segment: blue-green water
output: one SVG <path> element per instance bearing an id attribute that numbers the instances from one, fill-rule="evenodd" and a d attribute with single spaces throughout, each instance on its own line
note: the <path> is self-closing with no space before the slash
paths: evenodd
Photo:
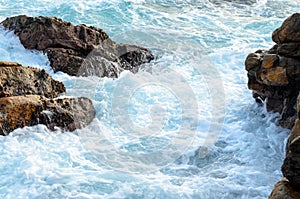
<path id="1" fill-rule="evenodd" d="M 271 40 L 271 32 L 279 26 L 286 17 L 299 10 L 298 1 L 286 0 L 271 1 L 264 0 L 251 4 L 235 3 L 219 0 L 191 0 L 171 1 L 167 0 L 79 1 L 66 2 L 58 1 L 5 1 L 0 1 L 0 20 L 19 14 L 53 16 L 78 24 L 82 23 L 99 27 L 108 33 L 112 39 L 118 42 L 136 44 L 151 49 L 156 59 L 137 74 L 123 72 L 119 79 L 71 77 L 62 73 L 52 73 L 46 56 L 39 52 L 25 50 L 13 34 L 0 28 L 0 60 L 17 61 L 21 64 L 44 68 L 56 79 L 63 81 L 67 88 L 67 96 L 86 96 L 91 98 L 97 110 L 97 118 L 87 128 L 71 133 L 50 132 L 42 125 L 15 130 L 10 136 L 0 138 L 0 198 L 151 198 L 199 198 L 203 199 L 228 198 L 267 198 L 274 185 L 281 177 L 280 169 L 284 155 L 284 144 L 289 132 L 275 125 L 278 115 L 265 112 L 264 108 L 256 106 L 246 85 L 247 79 L 244 67 L 244 61 L 247 54 L 261 48 L 270 48 L 273 44 Z"/>

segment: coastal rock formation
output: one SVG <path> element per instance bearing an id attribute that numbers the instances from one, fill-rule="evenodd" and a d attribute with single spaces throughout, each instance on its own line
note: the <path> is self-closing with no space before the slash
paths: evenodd
<path id="1" fill-rule="evenodd" d="M 90 99 L 81 97 L 79 98 L 49 99 L 39 95 L 26 95 L 24 96 L 17 96 L 0 98 L 0 105 L 1 109 L 0 114 L 0 135 L 6 135 L 17 128 L 20 128 L 26 126 L 31 126 L 39 124 L 43 124 L 53 131 L 55 126 L 59 127 L 63 130 L 72 131 L 85 126 L 93 120 L 95 116 L 95 110 Z"/>
<path id="2" fill-rule="evenodd" d="M 299 117 L 296 121 L 291 134 L 288 141 L 287 145 L 287 149 L 286 156 L 284 162 L 282 166 L 282 172 L 285 177 L 289 180 L 290 184 L 298 190 L 300 191 L 300 122 Z"/>
<path id="3" fill-rule="evenodd" d="M 265 101 L 268 111 L 272 111 L 279 112 L 281 115 L 279 122 L 280 125 L 287 128 L 292 129 L 286 148 L 286 156 L 281 169 L 285 180 L 276 184 L 274 189 L 270 196 L 270 199 L 289 198 L 300 198 L 300 112 L 300 97 L 299 93 L 300 89 L 300 13 L 295 13 L 286 19 L 281 26 L 273 32 L 272 37 L 273 41 L 276 43 L 270 50 L 259 50 L 248 55 L 245 62 L 246 69 L 248 72 L 248 88 L 253 91 L 253 96 L 258 103 Z"/>
<path id="4" fill-rule="evenodd" d="M 38 124 L 44 124 L 53 131 L 55 126 L 62 128 L 64 130 L 73 131 L 78 128 L 81 128 L 87 125 L 94 119 L 96 112 L 90 99 L 82 97 L 80 98 L 56 98 L 61 94 L 65 93 L 65 88 L 63 84 L 53 79 L 42 69 L 21 66 L 20 64 L 12 62 L 0 62 L 0 135 L 7 135 L 14 130 L 26 126 L 32 126 Z"/>
<path id="5" fill-rule="evenodd" d="M 30 95 L 34 94 L 44 96 L 50 98 L 58 97 L 59 94 L 65 93 L 65 88 L 63 84 L 53 79 L 46 73 L 44 69 L 33 68 L 29 67 L 24 67 L 17 63 L 9 62 L 0 62 L 0 97 L 4 97 L 26 95 Z"/>
<path id="6" fill-rule="evenodd" d="M 258 102 L 266 101 L 267 109 L 269 111 L 279 112 L 281 114 L 280 123 L 282 126 L 290 129 L 293 127 L 296 117 L 296 110 L 295 106 L 300 88 L 300 30 L 300 14 L 295 13 L 283 22 L 282 26 L 274 31 L 272 35 L 272 40 L 277 43 L 270 50 L 259 50 L 254 53 L 249 54 L 245 62 L 246 69 L 248 72 L 248 88 L 253 90 L 253 96 L 256 100 Z"/>
<path id="7" fill-rule="evenodd" d="M 300 192 L 295 191 L 290 185 L 290 184 L 286 178 L 283 178 L 282 180 L 275 184 L 274 188 L 269 197 L 269 199 L 296 199 L 300 198 Z"/>
<path id="8" fill-rule="evenodd" d="M 148 49 L 133 45 L 122 44 L 118 44 L 110 39 L 106 33 L 102 30 L 91 26 L 87 26 L 83 24 L 78 25 L 74 25 L 69 22 L 65 22 L 55 17 L 30 17 L 23 15 L 8 18 L 1 22 L 1 23 L 5 28 L 13 31 L 20 39 L 25 48 L 40 50 L 44 52 L 48 56 L 51 66 L 55 72 L 61 71 L 73 76 L 79 75 L 84 76 L 96 75 L 102 77 L 117 77 L 122 70 L 129 70 L 133 72 L 137 72 L 140 65 L 144 63 L 148 63 L 155 58 Z M 95 52 L 89 64 L 85 64 L 81 69 L 81 66 L 85 59 L 92 51 Z M 91 65 L 91 62 L 93 64 L 91 68 L 86 67 Z"/>

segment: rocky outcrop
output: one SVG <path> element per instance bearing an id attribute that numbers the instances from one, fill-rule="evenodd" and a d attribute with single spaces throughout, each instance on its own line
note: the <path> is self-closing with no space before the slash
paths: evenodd
<path id="1" fill-rule="evenodd" d="M 300 123 L 299 118 L 298 118 L 295 123 L 294 127 L 293 127 L 291 135 L 289 138 L 287 145 L 287 149 L 286 156 L 284 162 L 282 166 L 282 172 L 285 177 L 289 180 L 290 184 L 298 190 L 300 191 Z"/>
<path id="2" fill-rule="evenodd" d="M 279 122 L 280 125 L 287 128 L 292 129 L 286 148 L 286 156 L 282 168 L 282 173 L 286 180 L 278 182 L 269 198 L 273 199 L 278 198 L 300 198 L 299 191 L 300 193 L 300 97 L 299 93 L 300 89 L 300 14 L 296 13 L 289 17 L 283 22 L 282 26 L 275 30 L 272 35 L 272 39 L 276 43 L 270 50 L 259 50 L 248 55 L 245 62 L 246 69 L 248 72 L 248 88 L 253 91 L 253 96 L 258 103 L 265 101 L 266 105 L 268 111 L 272 111 L 279 112 L 281 115 Z"/>
<path id="3" fill-rule="evenodd" d="M 274 188 L 269 197 L 269 199 L 299 199 L 300 197 L 300 192 L 295 191 L 290 185 L 289 181 L 285 178 L 282 179 L 282 180 L 275 184 Z"/>
<path id="4" fill-rule="evenodd" d="M 290 129 L 293 127 L 296 116 L 296 110 L 295 106 L 300 88 L 300 55 L 298 47 L 300 47 L 300 14 L 293 14 L 292 16 L 285 20 L 281 27 L 275 30 L 272 35 L 273 41 L 278 43 L 268 50 L 259 50 L 253 53 L 249 54 L 245 61 L 246 69 L 248 72 L 248 88 L 253 90 L 253 96 L 256 100 L 258 102 L 266 101 L 267 109 L 269 111 L 279 112 L 281 114 L 280 123 L 283 126 Z"/>
<path id="5" fill-rule="evenodd" d="M 94 118 L 96 113 L 91 100 L 83 97 L 79 98 L 56 98 L 65 92 L 65 88 L 63 84 L 53 79 L 42 69 L 21 66 L 20 64 L 11 62 L 0 62 L 0 135 L 7 135 L 14 130 L 26 126 L 32 126 L 38 124 L 45 124 L 49 129 L 54 130 L 54 126 L 59 127 L 64 130 L 73 131 L 78 128 L 81 128 L 89 124 Z"/>
<path id="6" fill-rule="evenodd" d="M 102 77 L 117 77 L 122 70 L 129 70 L 136 73 L 141 64 L 150 62 L 154 57 L 149 50 L 135 45 L 119 44 L 111 40 L 105 32 L 101 29 L 82 24 L 78 25 L 74 25 L 70 23 L 54 17 L 30 17 L 23 15 L 14 17 L 8 18 L 1 22 L 1 23 L 5 28 L 13 31 L 20 39 L 25 48 L 30 49 L 42 50 L 49 58 L 50 64 L 54 71 L 61 71 L 74 76 L 79 75 L 83 76 L 96 75 Z M 93 56 L 89 56 L 88 63 L 81 67 L 84 61 L 91 52 L 94 52 Z"/>
<path id="7" fill-rule="evenodd" d="M 65 89 L 64 85 L 60 82 L 56 81 L 42 69 L 43 70 L 36 68 L 24 67 L 17 63 L 4 62 L 0 62 L 0 97 L 4 97 L 26 95 L 40 95 L 45 97 L 50 98 L 58 97 L 59 94 L 65 93 Z"/>
<path id="8" fill-rule="evenodd" d="M 45 124 L 49 129 L 54 130 L 54 127 L 59 127 L 63 130 L 69 131 L 73 131 L 77 129 L 85 126 L 91 122 L 95 116 L 95 110 L 90 99 L 83 97 L 79 98 L 49 99 L 39 95 L 27 95 L 23 96 L 16 96 L 10 97 L 0 98 L 0 105 L 1 109 L 0 114 L 0 135 L 6 135 L 17 128 L 20 128 L 26 126 L 31 126 L 39 124 Z"/>

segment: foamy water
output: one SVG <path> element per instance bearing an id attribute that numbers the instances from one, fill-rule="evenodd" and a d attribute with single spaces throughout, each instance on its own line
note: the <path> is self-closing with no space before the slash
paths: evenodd
<path id="1" fill-rule="evenodd" d="M 86 128 L 70 133 L 52 132 L 42 125 L 18 129 L 8 136 L 0 138 L 0 198 L 171 198 L 229 198 L 267 198 L 274 185 L 281 177 L 280 169 L 284 156 L 285 141 L 288 136 L 288 131 L 276 126 L 277 114 L 265 112 L 264 108 L 256 105 L 247 86 L 247 77 L 244 68 L 244 61 L 247 54 L 261 48 L 268 48 L 272 47 L 271 32 L 280 25 L 284 19 L 299 9 L 297 1 L 259 1 L 254 4 L 245 4 L 216 0 L 206 0 L 158 1 L 154 0 L 120 1 L 74 1 L 70 2 L 54 1 L 0 1 L 0 21 L 17 14 L 56 16 L 76 24 L 83 23 L 99 27 L 108 33 L 111 38 L 119 42 L 137 44 L 151 49 L 157 59 L 145 65 L 137 75 L 124 71 L 118 79 L 87 77 L 71 77 L 63 73 L 54 74 L 45 55 L 36 51 L 25 50 L 17 38 L 11 33 L 0 28 L 0 60 L 17 61 L 24 65 L 45 68 L 54 78 L 63 82 L 67 88 L 67 96 L 86 96 L 92 99 L 97 111 L 97 118 Z"/>

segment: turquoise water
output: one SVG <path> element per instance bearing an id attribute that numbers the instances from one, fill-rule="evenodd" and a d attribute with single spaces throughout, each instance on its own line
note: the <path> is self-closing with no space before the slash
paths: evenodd
<path id="1" fill-rule="evenodd" d="M 193 0 L 171 1 L 167 0 L 87 1 L 64 2 L 60 1 L 39 1 L 0 1 L 0 20 L 19 14 L 56 16 L 76 24 L 82 23 L 100 27 L 110 35 L 115 41 L 140 45 L 151 49 L 156 58 L 152 63 L 146 64 L 138 74 L 123 72 L 118 80 L 90 77 L 71 77 L 63 73 L 54 74 L 45 55 L 39 52 L 24 49 L 17 38 L 11 33 L 0 28 L 0 60 L 17 61 L 21 64 L 44 68 L 56 79 L 65 82 L 68 96 L 86 96 L 91 98 L 97 110 L 97 118 L 87 127 L 72 133 L 51 132 L 42 125 L 15 130 L 10 136 L 0 138 L 0 198 L 164 198 L 199 198 L 203 199 L 226 198 L 267 198 L 274 185 L 281 177 L 280 169 L 284 155 L 284 144 L 290 132 L 275 125 L 278 115 L 273 113 L 266 113 L 265 109 L 256 105 L 246 85 L 247 77 L 244 68 L 244 61 L 247 54 L 261 48 L 270 48 L 273 44 L 271 40 L 271 32 L 279 26 L 286 17 L 299 10 L 297 1 L 286 0 L 270 1 L 265 0 L 247 4 L 216 0 Z"/>

